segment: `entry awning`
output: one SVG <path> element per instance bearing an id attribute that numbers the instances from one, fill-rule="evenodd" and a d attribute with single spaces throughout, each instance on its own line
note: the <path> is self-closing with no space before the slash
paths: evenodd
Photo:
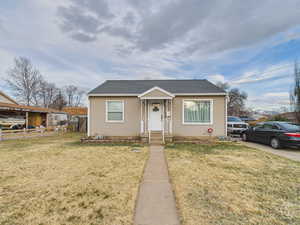
<path id="1" fill-rule="evenodd" d="M 174 98 L 174 95 L 171 93 L 157 86 L 150 89 L 139 95 L 137 96 L 141 99 L 170 99 Z"/>

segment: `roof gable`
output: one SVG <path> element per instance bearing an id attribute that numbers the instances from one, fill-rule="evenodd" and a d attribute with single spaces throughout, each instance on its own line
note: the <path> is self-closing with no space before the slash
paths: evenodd
<path id="1" fill-rule="evenodd" d="M 139 98 L 144 99 L 157 98 L 155 99 L 160 98 L 173 98 L 174 96 L 174 95 L 167 91 L 161 88 L 157 87 L 154 87 L 150 89 L 138 96 Z"/>

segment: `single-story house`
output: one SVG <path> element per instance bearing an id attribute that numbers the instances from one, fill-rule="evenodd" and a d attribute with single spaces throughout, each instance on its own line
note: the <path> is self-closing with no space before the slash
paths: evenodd
<path id="1" fill-rule="evenodd" d="M 163 142 L 167 141 L 171 141 L 175 138 L 199 138 L 205 136 L 227 136 L 227 92 L 206 80 L 108 80 L 103 83 L 88 93 L 88 136 L 94 136 L 112 138 L 141 138 L 145 141 L 150 142 L 152 137 L 161 137 Z"/>

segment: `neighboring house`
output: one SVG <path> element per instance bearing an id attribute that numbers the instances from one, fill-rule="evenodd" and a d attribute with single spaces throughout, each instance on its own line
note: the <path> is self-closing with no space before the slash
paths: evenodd
<path id="1" fill-rule="evenodd" d="M 46 108 L 32 106 L 28 106 L 19 104 L 7 95 L 0 91 L 0 126 L 4 128 L 9 128 L 15 125 L 19 125 L 28 128 L 42 126 L 54 126 L 59 125 L 59 121 L 63 120 L 66 121 L 67 119 L 67 114 L 58 110 Z"/>
<path id="2" fill-rule="evenodd" d="M 151 141 L 151 137 L 157 138 L 158 133 L 164 143 L 165 140 L 171 141 L 175 138 L 198 138 L 204 136 L 227 136 L 227 118 L 226 109 L 227 93 L 223 90 L 206 80 L 108 80 L 93 90 L 88 95 L 89 104 L 88 121 L 88 136 L 104 136 L 110 138 L 118 137 L 135 138 L 141 138 L 145 141 Z"/>
<path id="3" fill-rule="evenodd" d="M 3 92 L 1 90 L 0 92 L 0 103 L 7 103 L 14 104 L 18 105 L 18 103 Z"/>

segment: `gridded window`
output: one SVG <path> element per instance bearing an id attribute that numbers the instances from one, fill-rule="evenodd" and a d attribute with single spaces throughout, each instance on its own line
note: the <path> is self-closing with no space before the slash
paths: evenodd
<path id="1" fill-rule="evenodd" d="M 124 121 L 124 103 L 123 101 L 115 100 L 110 100 L 106 102 L 107 111 L 106 120 L 109 122 L 120 122 Z"/>
<path id="2" fill-rule="evenodd" d="M 212 121 L 212 107 L 211 100 L 184 100 L 184 110 L 183 108 L 184 117 L 183 115 L 184 123 L 190 124 L 189 123 L 201 124 L 201 123 L 205 124 L 213 122 Z"/>

